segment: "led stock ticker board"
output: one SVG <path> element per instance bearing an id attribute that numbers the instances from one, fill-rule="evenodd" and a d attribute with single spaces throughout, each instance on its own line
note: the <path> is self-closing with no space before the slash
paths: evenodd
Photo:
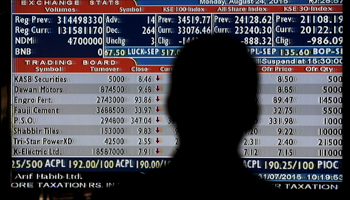
<path id="1" fill-rule="evenodd" d="M 82 172 L 142 172 L 168 165 L 179 144 L 176 128 L 167 113 L 165 101 L 169 92 L 170 76 L 173 61 L 186 43 L 206 34 L 231 34 L 245 44 L 258 66 L 260 81 L 258 99 L 260 106 L 260 114 L 256 125 L 249 131 L 245 133 L 238 149 L 244 166 L 261 179 L 272 181 L 278 187 L 289 189 L 300 189 L 295 183 L 302 182 L 307 189 L 337 190 L 343 178 L 342 171 L 342 97 L 343 9 L 342 0 L 259 0 L 255 1 L 221 0 L 158 1 L 138 0 L 20 0 L 12 2 L 12 57 L 11 114 L 12 169 L 16 172 L 26 172 L 35 178 L 27 178 L 28 183 L 36 178 L 30 173 L 49 172 L 71 173 Z M 12 187 L 19 187 L 16 183 L 24 180 L 13 179 Z"/>

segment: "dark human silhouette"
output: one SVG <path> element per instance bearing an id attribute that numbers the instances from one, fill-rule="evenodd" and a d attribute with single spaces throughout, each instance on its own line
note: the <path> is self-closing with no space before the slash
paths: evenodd
<path id="1" fill-rule="evenodd" d="M 163 194 L 167 197 L 193 197 L 197 198 L 215 196 L 215 199 L 225 199 L 249 194 L 249 197 L 261 197 L 262 193 L 274 189 L 270 185 L 254 176 L 243 166 L 243 162 L 238 154 L 237 149 L 244 132 L 252 128 L 258 116 L 257 92 L 258 80 L 256 64 L 250 57 L 244 44 L 227 35 L 205 35 L 185 45 L 175 61 L 171 77 L 171 86 L 167 104 L 170 116 L 177 125 L 180 142 L 180 146 L 169 166 L 162 169 L 153 171 L 146 175 L 142 186 L 153 194 Z"/>
<path id="2" fill-rule="evenodd" d="M 264 183 L 251 175 L 243 166 L 243 162 L 238 154 L 237 149 L 244 132 L 252 128 L 257 118 L 258 113 L 257 94 L 258 78 L 256 65 L 250 57 L 244 44 L 227 35 L 206 35 L 187 44 L 176 60 L 174 66 L 171 78 L 171 89 L 168 99 L 168 110 L 171 117 L 176 124 L 179 132 L 181 146 L 174 159 L 175 164 L 182 176 L 190 179 L 183 184 L 196 185 L 199 192 L 204 190 L 204 194 L 215 193 L 226 195 L 231 191 L 258 190 L 268 187 Z"/>
<path id="3" fill-rule="evenodd" d="M 205 35 L 185 45 L 175 61 L 171 77 L 171 85 L 167 103 L 168 113 L 177 126 L 180 142 L 180 146 L 169 166 L 152 172 L 146 175 L 143 184 L 146 190 L 144 194 L 151 191 L 159 196 L 192 199 L 259 199 L 267 197 L 273 199 L 284 196 L 300 198 L 325 196 L 326 191 L 313 191 L 276 189 L 271 182 L 261 180 L 249 172 L 243 165 L 243 161 L 238 152 L 238 147 L 245 132 L 252 129 L 257 120 L 259 109 L 257 97 L 259 79 L 257 72 L 257 66 L 249 54 L 244 44 L 228 35 Z"/>

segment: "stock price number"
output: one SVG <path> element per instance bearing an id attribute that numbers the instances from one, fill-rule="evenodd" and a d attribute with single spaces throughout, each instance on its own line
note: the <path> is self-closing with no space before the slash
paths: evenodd
<path id="1" fill-rule="evenodd" d="M 296 161 L 265 161 L 264 163 L 265 169 L 281 169 L 285 170 L 298 169 L 308 170 L 312 170 L 317 168 L 315 163 L 311 161 L 300 161 L 294 160 Z"/>
<path id="2" fill-rule="evenodd" d="M 102 134 L 111 135 L 117 135 L 126 133 L 126 132 L 125 128 L 115 127 L 104 127 L 100 129 L 100 133 Z"/>
<path id="3" fill-rule="evenodd" d="M 280 49 L 280 55 L 287 56 L 309 56 L 311 55 L 313 50 L 311 49 L 298 49 L 300 50 L 296 49 Z M 294 76 L 290 76 L 288 77 L 293 77 Z M 287 77 L 289 76 L 285 76 Z"/>
<path id="4" fill-rule="evenodd" d="M 125 122 L 125 118 L 123 117 L 101 117 L 100 120 L 100 124 L 124 124 Z"/>
<path id="5" fill-rule="evenodd" d="M 307 43 L 311 43 L 313 45 L 317 44 L 318 45 L 342 45 L 343 43 L 343 37 L 311 37 L 311 39 L 307 41 Z"/>
<path id="6" fill-rule="evenodd" d="M 280 156 L 292 156 L 296 155 L 296 150 L 294 149 L 277 149 L 277 155 Z"/>
<path id="7" fill-rule="evenodd" d="M 75 27 L 67 26 L 69 27 L 63 26 L 58 26 L 57 29 L 57 34 L 71 34 L 75 35 L 79 34 L 80 35 L 85 34 L 83 35 L 89 34 L 87 35 L 96 34 L 103 34 L 103 27 L 94 26 L 90 27 L 86 26 L 73 26 Z"/>
<path id="8" fill-rule="evenodd" d="M 342 97 L 319 97 L 318 103 L 323 104 L 342 104 Z"/>
<path id="9" fill-rule="evenodd" d="M 125 107 L 120 107 L 106 106 L 102 106 L 100 107 L 96 107 L 96 113 L 99 114 L 121 114 L 125 113 Z"/>
<path id="10" fill-rule="evenodd" d="M 291 96 L 292 97 L 273 97 L 272 99 L 272 103 L 277 104 L 285 104 L 296 103 L 297 99 L 296 98 Z"/>
<path id="11" fill-rule="evenodd" d="M 247 135 L 257 135 L 261 134 L 262 130 L 257 128 L 252 128 L 252 129 L 245 132 L 244 134 Z"/>
<path id="12" fill-rule="evenodd" d="M 234 16 L 235 18 L 235 24 L 272 24 L 272 16 L 270 15 L 266 15 L 262 16 L 258 15 L 254 16 L 255 15 L 244 15 L 240 16 Z"/>
<path id="13" fill-rule="evenodd" d="M 320 146 L 342 146 L 342 139 L 318 139 L 318 141 L 317 145 Z"/>
<path id="14" fill-rule="evenodd" d="M 152 138 L 138 138 L 138 143 L 136 144 L 141 145 L 151 145 L 152 141 Z"/>
<path id="15" fill-rule="evenodd" d="M 296 92 L 296 86 L 279 86 L 276 88 L 276 92 L 279 93 L 292 93 Z"/>
<path id="16" fill-rule="evenodd" d="M 338 115 L 342 114 L 342 107 L 323 107 L 322 110 L 322 114 L 329 115 L 335 114 L 333 115 L 340 114 Z"/>
<path id="17" fill-rule="evenodd" d="M 297 130 L 292 128 L 278 128 L 276 129 L 277 135 L 293 135 L 295 134 Z"/>
<path id="18" fill-rule="evenodd" d="M 294 124 L 296 123 L 296 119 L 294 118 L 276 118 L 270 117 L 269 120 L 268 124 Z"/>
<path id="19" fill-rule="evenodd" d="M 322 89 L 322 93 L 342 93 L 342 86 L 323 86 Z"/>
<path id="20" fill-rule="evenodd" d="M 124 103 L 126 99 L 125 97 L 121 96 L 97 96 L 96 103 L 102 103 L 100 104 L 106 103 L 110 104 L 111 103 Z"/>
<path id="21" fill-rule="evenodd" d="M 170 161 L 164 160 L 139 160 L 141 161 L 136 161 L 136 168 L 147 169 L 152 169 L 161 168 L 161 167 L 169 165 L 171 161 L 169 160 Z"/>
<path id="22" fill-rule="evenodd" d="M 125 82 L 126 79 L 125 76 L 108 76 L 108 82 L 113 83 L 120 83 Z"/>
<path id="23" fill-rule="evenodd" d="M 301 15 L 300 18 L 300 24 L 307 24 L 312 23 L 321 24 L 325 24 L 330 23 L 328 24 L 342 23 L 343 21 L 343 15 Z"/>
<path id="24" fill-rule="evenodd" d="M 239 26 L 235 26 L 235 34 L 241 35 L 242 34 L 271 34 L 272 32 L 272 27 L 270 26 Z"/>
<path id="25" fill-rule="evenodd" d="M 181 51 L 181 49 L 162 49 L 161 52 L 161 56 L 175 56 L 179 55 L 179 54 Z M 179 43 L 181 43 L 185 45 L 187 43 L 189 43 L 185 41 L 185 37 L 184 36 L 182 42 L 180 39 Z"/>
<path id="26" fill-rule="evenodd" d="M 131 124 L 152 124 L 152 118 L 150 117 L 131 117 Z"/>
<path id="27" fill-rule="evenodd" d="M 155 34 L 156 31 L 154 26 L 150 27 L 152 26 L 149 26 L 145 27 L 147 26 L 142 26 L 142 34 Z"/>
<path id="28" fill-rule="evenodd" d="M 103 16 L 57 16 L 57 24 L 103 24 Z"/>
<path id="29" fill-rule="evenodd" d="M 242 42 L 246 45 L 272 45 L 272 37 L 244 37 L 244 38 Z"/>
<path id="30" fill-rule="evenodd" d="M 26 160 L 12 160 L 12 167 L 13 169 L 28 168 L 26 169 L 31 168 L 42 168 L 46 165 L 45 164 L 43 160 L 28 160 L 24 159 Z"/>
<path id="31" fill-rule="evenodd" d="M 273 107 L 273 109 L 272 114 L 279 115 L 283 115 L 292 114 L 296 113 L 296 108 L 294 107 Z"/>
<path id="32" fill-rule="evenodd" d="M 327 76 L 327 81 L 330 83 L 342 83 L 343 81 L 343 80 L 342 76 Z"/>
<path id="33" fill-rule="evenodd" d="M 260 149 L 243 149 L 243 156 L 258 156 L 262 154 L 260 153 L 262 153 Z"/>
<path id="34" fill-rule="evenodd" d="M 152 133 L 152 129 L 148 127 L 140 127 L 138 128 L 137 129 L 137 133 L 139 134 L 143 134 L 148 135 Z"/>
<path id="35" fill-rule="evenodd" d="M 137 79 L 138 82 L 143 83 L 147 83 L 152 82 L 152 76 L 138 76 Z"/>
<path id="36" fill-rule="evenodd" d="M 327 26 L 300 26 L 301 29 L 300 34 L 343 34 L 343 26 L 335 26 L 331 27 Z"/>
<path id="37" fill-rule="evenodd" d="M 70 37 L 67 41 L 68 44 L 71 45 L 102 45 L 103 43 L 103 38 L 101 37 Z"/>
<path id="38" fill-rule="evenodd" d="M 288 138 L 286 139 L 277 139 L 277 144 L 275 144 L 281 146 L 285 145 L 292 146 L 290 145 L 295 145 L 297 144 L 297 140 L 295 139 Z"/>
<path id="39" fill-rule="evenodd" d="M 105 138 L 104 140 L 104 144 L 109 145 L 122 145 L 126 143 L 126 140 L 123 138 Z"/>
<path id="40" fill-rule="evenodd" d="M 152 110 L 153 109 L 149 106 L 147 107 L 143 107 L 139 106 L 138 107 L 134 107 L 134 113 L 137 114 L 150 114 Z"/>
<path id="41" fill-rule="evenodd" d="M 327 135 L 331 136 L 336 135 L 342 135 L 342 128 L 319 128 L 318 131 L 318 135 L 320 135 L 327 136 Z"/>
<path id="42" fill-rule="evenodd" d="M 178 16 L 178 24 L 210 24 L 211 22 L 211 17 L 210 15 L 206 16 L 202 15 L 203 16 Z"/>
<path id="43" fill-rule="evenodd" d="M 318 151 L 318 156 L 323 157 L 333 157 L 342 156 L 342 149 L 321 149 L 319 150 Z"/>
<path id="44" fill-rule="evenodd" d="M 277 76 L 277 82 L 280 83 L 290 83 L 295 82 L 297 81 L 297 77 L 295 76 Z"/>
<path id="45" fill-rule="evenodd" d="M 342 118 L 324 118 L 323 120 L 323 124 L 326 125 L 342 125 Z"/>
<path id="46" fill-rule="evenodd" d="M 106 156 L 115 155 L 113 156 L 118 155 L 124 155 L 126 154 L 126 150 L 123 148 L 94 148 L 93 151 L 93 155 Z"/>
<path id="47" fill-rule="evenodd" d="M 260 140 L 257 138 L 247 138 L 249 139 L 245 138 L 243 140 L 243 145 L 259 145 L 260 144 Z"/>
<path id="48" fill-rule="evenodd" d="M 101 93 L 124 93 L 125 91 L 125 87 L 123 86 L 100 86 L 99 91 Z"/>
<path id="49" fill-rule="evenodd" d="M 139 104 L 143 103 L 141 104 L 147 103 L 151 103 L 152 101 L 152 97 L 150 96 L 135 96 L 134 99 L 134 103 L 141 103 Z"/>
<path id="50" fill-rule="evenodd" d="M 138 93 L 151 93 L 152 91 L 152 86 L 138 86 L 137 89 Z"/>
<path id="51" fill-rule="evenodd" d="M 140 156 L 151 155 L 152 149 L 148 148 L 138 148 L 138 155 Z"/>
<path id="52" fill-rule="evenodd" d="M 197 34 L 195 35 L 200 34 L 210 34 L 211 32 L 211 26 L 205 26 L 202 28 L 198 26 L 178 26 L 178 33 L 176 34 Z"/>

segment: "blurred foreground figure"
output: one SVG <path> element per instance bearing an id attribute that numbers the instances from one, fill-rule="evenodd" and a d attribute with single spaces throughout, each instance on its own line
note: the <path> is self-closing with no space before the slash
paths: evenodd
<path id="1" fill-rule="evenodd" d="M 233 192 L 248 192 L 261 191 L 269 188 L 266 182 L 259 180 L 244 168 L 242 159 L 238 155 L 237 149 L 244 132 L 252 128 L 258 116 L 257 92 L 258 78 L 256 65 L 250 57 L 244 44 L 228 36 L 220 35 L 207 35 L 187 44 L 176 60 L 172 74 L 172 81 L 170 94 L 168 100 L 168 110 L 171 117 L 176 124 L 179 132 L 181 146 L 174 158 L 174 170 L 178 170 L 176 177 L 184 178 L 182 187 L 204 195 L 214 193 L 228 195 Z M 196 185 L 200 187 L 192 187 Z"/>
<path id="2" fill-rule="evenodd" d="M 146 189 L 145 193 L 152 191 L 155 196 L 164 195 L 168 197 L 206 197 L 213 196 L 217 199 L 223 199 L 232 198 L 232 195 L 237 196 L 246 195 L 258 197 L 272 189 L 270 185 L 249 173 L 244 167 L 242 159 L 238 155 L 237 149 L 244 132 L 252 128 L 257 118 L 258 108 L 256 99 L 258 79 L 256 65 L 250 57 L 245 46 L 241 43 L 228 36 L 220 35 L 207 35 L 193 41 L 185 46 L 176 60 L 171 77 L 172 82 L 168 99 L 168 111 L 172 119 L 176 123 L 180 140 L 180 146 L 171 163 L 168 167 L 148 173 L 142 185 Z"/>

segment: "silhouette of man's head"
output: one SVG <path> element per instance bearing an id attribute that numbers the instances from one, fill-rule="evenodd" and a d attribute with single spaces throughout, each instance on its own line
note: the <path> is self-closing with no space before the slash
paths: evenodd
<path id="1" fill-rule="evenodd" d="M 178 127 L 181 146 L 181 148 L 195 148 L 206 145 L 226 151 L 225 148 L 231 148 L 238 145 L 244 131 L 252 128 L 256 120 L 258 111 L 258 106 L 256 100 L 258 76 L 257 76 L 256 65 L 247 52 L 245 45 L 229 36 L 223 35 L 205 35 L 185 45 L 175 62 L 171 78 L 172 83 L 169 97 L 168 98 L 168 110 L 171 117 Z"/>

